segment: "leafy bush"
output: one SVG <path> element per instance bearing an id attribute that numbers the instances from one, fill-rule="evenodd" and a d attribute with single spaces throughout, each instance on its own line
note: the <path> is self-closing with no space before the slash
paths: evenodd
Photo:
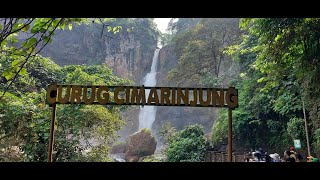
<path id="1" fill-rule="evenodd" d="M 170 122 L 167 122 L 163 124 L 159 132 L 159 134 L 161 138 L 161 140 L 163 140 L 166 145 L 170 140 L 172 138 L 173 138 L 176 132 L 176 130 L 172 125 Z"/>
<path id="2" fill-rule="evenodd" d="M 213 125 L 212 130 L 211 140 L 213 145 L 216 145 L 223 142 L 223 141 L 227 139 L 228 135 L 228 117 L 227 110 L 225 109 L 220 109 L 218 117 L 215 121 Z"/>
<path id="3" fill-rule="evenodd" d="M 315 138 L 313 145 L 314 148 L 317 154 L 320 154 L 320 129 L 316 129 L 314 135 L 314 140 Z"/>
<path id="4" fill-rule="evenodd" d="M 169 140 L 169 144 L 165 152 L 167 160 L 167 161 L 172 162 L 199 162 L 204 161 L 204 155 L 206 148 L 206 146 L 208 143 L 204 135 L 204 131 L 202 126 L 198 125 L 188 125 L 186 128 L 179 132 L 173 137 Z"/>
<path id="5" fill-rule="evenodd" d="M 292 139 L 305 139 L 305 131 L 304 126 L 305 128 L 304 124 L 304 120 L 300 118 L 298 118 L 294 117 L 296 118 L 291 118 L 289 122 L 287 124 L 287 132 L 289 136 L 291 136 Z"/>
<path id="6" fill-rule="evenodd" d="M 70 66 L 60 67 L 48 58 L 37 56 L 34 60 L 27 65 L 28 72 L 18 77 L 17 83 L 13 84 L 6 94 L 0 102 L 0 149 L 6 149 L 15 146 L 19 147 L 22 153 L 22 157 L 24 161 L 47 161 L 48 145 L 50 127 L 51 109 L 45 104 L 46 92 L 43 88 L 54 81 L 59 83 L 112 85 L 131 84 L 128 80 L 117 77 L 113 75 L 111 70 L 105 66 Z M 120 129 L 123 124 L 119 117 L 119 107 L 115 108 L 99 105 L 94 106 L 76 105 L 62 105 L 57 105 L 57 109 L 55 127 L 55 134 L 53 152 L 53 161 L 111 161 L 108 157 L 109 143 L 116 139 L 116 132 Z M 11 63 L 10 59 L 0 57 L 0 63 L 4 66 L 9 66 Z M 95 139 L 98 143 L 92 149 L 89 140 Z M 1 89 L 8 83 L 5 81 L 0 81 Z M 1 151 L 0 156 L 7 156 L 5 152 Z M 84 154 L 84 151 L 91 149 L 89 153 Z M 8 161 L 17 161 L 11 157 L 12 160 L 5 158 Z M 0 94 L 4 93 L 0 90 Z"/>

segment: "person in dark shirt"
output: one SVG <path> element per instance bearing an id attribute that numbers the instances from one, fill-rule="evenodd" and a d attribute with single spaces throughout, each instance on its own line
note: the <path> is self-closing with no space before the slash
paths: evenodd
<path id="1" fill-rule="evenodd" d="M 301 154 L 297 152 L 296 155 L 296 162 L 302 162 L 303 160 L 303 158 Z"/>
<path id="2" fill-rule="evenodd" d="M 289 150 L 286 150 L 284 153 L 284 158 L 285 162 L 295 162 L 296 160 L 294 152 Z"/>

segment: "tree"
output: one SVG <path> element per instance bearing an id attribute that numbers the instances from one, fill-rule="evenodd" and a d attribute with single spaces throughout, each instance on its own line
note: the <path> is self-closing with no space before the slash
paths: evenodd
<path id="1" fill-rule="evenodd" d="M 159 131 L 159 135 L 161 138 L 162 141 L 163 139 L 164 144 L 168 144 L 171 139 L 172 138 L 174 137 L 176 133 L 176 129 L 174 128 L 170 122 L 165 122 L 167 123 L 163 124 L 161 130 Z"/>
<path id="2" fill-rule="evenodd" d="M 22 160 L 27 161 L 46 161 L 49 136 L 51 109 L 45 103 L 46 91 L 42 88 L 55 81 L 59 83 L 70 83 L 75 84 L 79 83 L 89 85 L 95 84 L 108 85 L 115 85 L 130 84 L 130 81 L 114 76 L 111 69 L 101 65 L 91 66 L 66 66 L 62 68 L 47 58 L 38 57 L 34 61 L 27 62 L 27 73 L 18 77 L 17 82 L 21 81 L 28 85 L 27 88 L 18 88 L 16 83 L 11 87 L 13 93 L 10 92 L 6 93 L 2 101 L 0 101 L 0 119 L 1 123 L 0 134 L 0 143 L 3 147 L 10 147 L 13 145 L 20 146 L 24 156 Z M 57 105 L 56 128 L 54 150 L 53 157 L 54 161 L 90 161 L 98 158 L 99 154 L 102 161 L 110 161 L 107 157 L 108 151 L 108 144 L 116 139 L 115 132 L 120 129 L 123 123 L 120 119 L 119 115 L 120 107 L 114 108 L 99 105 L 95 106 L 75 105 L 76 106 L 64 105 Z M 25 81 L 25 79 L 32 79 L 32 85 Z M 90 150 L 92 147 L 92 153 L 85 154 L 85 150 Z M 92 144 L 92 139 L 96 140 L 99 144 Z M 2 64 L 5 64 L 6 59 L 0 59 Z"/>
<path id="3" fill-rule="evenodd" d="M 189 29 L 194 27 L 199 23 L 200 19 L 201 18 L 172 18 L 169 23 L 168 26 L 168 30 L 172 32 L 174 34 L 179 35 L 179 34 L 189 30 Z"/>
<path id="4" fill-rule="evenodd" d="M 318 84 L 314 81 L 318 75 L 316 71 L 319 65 L 317 61 L 318 56 L 316 46 L 317 48 L 319 30 L 317 26 L 319 22 L 318 19 L 298 18 L 292 18 L 272 19 L 264 18 L 262 19 L 242 19 L 240 25 L 245 31 L 240 44 L 229 47 L 228 52 L 231 53 L 232 57 L 240 62 L 240 66 L 241 72 L 238 78 L 237 87 L 241 92 L 239 95 L 239 108 L 234 111 L 234 137 L 246 148 L 252 148 L 267 145 L 265 148 L 281 151 L 293 143 L 291 138 L 302 138 L 304 134 L 301 118 L 303 118 L 302 107 L 302 99 L 305 99 L 308 105 L 307 109 L 313 120 L 312 126 L 315 130 L 319 121 L 312 118 L 312 111 L 317 109 L 311 108 L 313 103 L 317 101 L 315 97 L 311 98 Z M 218 119 L 217 124 L 213 127 L 213 131 L 223 127 L 219 125 L 227 119 Z M 309 58 L 313 59 L 311 62 Z"/>
<path id="5" fill-rule="evenodd" d="M 204 78 L 211 75 L 218 78 L 221 74 L 220 71 L 221 67 L 225 63 L 230 62 L 230 58 L 226 57 L 225 51 L 227 46 L 235 44 L 239 40 L 240 32 L 238 27 L 239 19 L 201 19 L 200 23 L 193 28 L 178 35 L 174 38 L 174 42 L 176 45 L 176 53 L 179 60 L 179 63 L 177 67 L 169 72 L 169 79 L 176 81 L 180 84 L 184 82 L 188 85 L 189 80 L 196 82 L 200 82 Z"/>
<path id="6" fill-rule="evenodd" d="M 320 31 L 319 27 L 320 23 L 320 18 L 285 18 L 275 19 L 264 18 L 260 19 L 244 19 L 242 22 L 242 27 L 246 29 L 249 33 L 257 36 L 258 38 L 259 44 L 251 49 L 256 48 L 260 49 L 257 59 L 253 65 L 256 69 L 268 75 L 259 80 L 266 83 L 265 90 L 277 87 L 281 83 L 286 82 L 288 87 L 298 87 L 299 90 L 295 91 L 294 97 L 299 97 L 298 99 L 301 108 L 302 101 L 303 99 L 306 103 L 306 109 L 312 122 L 313 129 L 319 129 L 319 113 L 317 102 L 320 100 L 316 94 L 318 93 L 320 88 L 319 79 L 319 69 L 320 65 L 319 61 L 320 37 Z"/>
<path id="7" fill-rule="evenodd" d="M 89 23 L 87 19 L 83 18 L 0 18 L 0 54 L 8 57 L 12 62 L 11 67 L 6 69 L 2 74 L 8 82 L 8 84 L 0 97 L 0 101 L 1 100 L 18 75 L 22 75 L 26 73 L 26 69 L 25 66 L 27 62 L 34 59 L 41 51 L 46 45 L 52 41 L 52 37 L 57 30 L 64 30 L 66 26 L 71 30 L 73 24 Z M 104 24 L 112 19 L 106 18 L 102 19 L 98 19 L 92 19 L 92 22 L 100 23 L 104 26 L 111 28 L 110 32 L 111 31 L 115 33 L 120 31 L 118 30 L 121 29 L 117 26 L 113 28 L 106 24 Z"/>
<path id="8" fill-rule="evenodd" d="M 204 135 L 203 127 L 199 125 L 188 125 L 186 128 L 176 134 L 171 138 L 169 139 L 169 143 L 167 148 L 165 151 L 167 161 L 172 162 L 199 162 L 204 161 L 204 154 L 208 143 Z"/>

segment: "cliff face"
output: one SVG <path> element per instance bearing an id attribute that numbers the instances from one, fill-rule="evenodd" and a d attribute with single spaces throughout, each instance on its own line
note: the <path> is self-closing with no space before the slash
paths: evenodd
<path id="1" fill-rule="evenodd" d="M 100 31 L 102 31 L 102 27 L 97 25 L 83 25 L 79 26 L 75 26 L 71 32 L 67 30 L 58 32 L 53 38 L 53 42 L 44 48 L 41 54 L 52 58 L 58 65 L 81 64 L 100 64 L 105 63 L 109 68 L 113 69 L 115 75 L 133 80 L 134 82 L 139 83 L 143 77 L 150 69 L 152 61 L 153 52 L 156 48 L 156 42 L 150 45 L 148 49 L 143 49 L 140 41 L 135 38 L 134 34 L 127 34 L 125 35 L 121 34 L 110 36 L 102 35 Z"/>
<path id="2" fill-rule="evenodd" d="M 118 41 L 111 39 L 105 42 L 106 50 L 105 62 L 107 66 L 113 69 L 115 74 L 122 77 L 126 77 L 133 80 L 137 83 L 141 83 L 144 75 L 149 72 L 152 64 L 153 51 L 147 51 L 143 49 L 139 40 L 135 40 L 134 35 L 129 35 L 128 37 L 124 38 L 120 41 Z M 156 43 L 151 49 L 156 49 Z"/>
<path id="3" fill-rule="evenodd" d="M 47 56 L 52 58 L 57 64 L 62 65 L 79 64 L 77 65 L 84 64 L 99 64 L 96 62 L 101 62 L 105 55 L 104 42 L 102 38 L 100 39 L 95 38 L 93 33 L 92 35 L 86 31 L 88 27 L 85 24 L 80 26 L 75 26 L 72 31 L 66 30 L 62 31 L 58 31 L 52 38 L 52 43 L 46 46 L 41 53 L 43 56 Z M 93 36 L 94 38 L 90 37 Z"/>
<path id="4" fill-rule="evenodd" d="M 216 117 L 217 109 L 213 108 L 187 107 L 170 107 L 158 106 L 157 109 L 156 119 L 153 125 L 153 129 L 156 131 L 160 130 L 162 125 L 166 122 L 170 122 L 177 130 L 183 129 L 186 125 L 191 124 L 199 124 L 203 126 L 206 133 L 211 131 L 212 126 Z M 177 65 L 178 61 L 174 52 L 174 45 L 167 45 L 160 50 L 159 59 L 159 63 L 157 77 L 157 86 L 170 86 L 174 87 L 178 85 L 173 82 L 169 83 L 167 76 L 169 71 Z"/>
<path id="5" fill-rule="evenodd" d="M 160 49 L 159 56 L 158 70 L 157 77 L 157 86 L 168 86 L 170 85 L 167 77 L 169 71 L 173 68 L 177 66 L 178 61 L 174 52 L 174 46 L 170 44 L 171 45 L 164 46 L 164 47 Z"/>

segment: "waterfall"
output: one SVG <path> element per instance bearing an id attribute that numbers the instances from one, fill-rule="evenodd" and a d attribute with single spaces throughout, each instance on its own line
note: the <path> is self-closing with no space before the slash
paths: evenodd
<path id="1" fill-rule="evenodd" d="M 153 122 L 155 121 L 156 111 L 156 107 L 154 106 L 144 106 L 144 107 L 140 109 L 139 116 L 139 130 L 143 128 L 147 128 L 151 130 Z M 155 86 L 157 82 L 156 81 L 157 65 L 159 53 L 160 49 L 156 49 L 153 56 L 151 70 L 144 78 L 144 83 L 143 81 L 144 86 Z M 146 89 L 146 97 L 150 96 L 149 95 L 150 89 Z"/>

